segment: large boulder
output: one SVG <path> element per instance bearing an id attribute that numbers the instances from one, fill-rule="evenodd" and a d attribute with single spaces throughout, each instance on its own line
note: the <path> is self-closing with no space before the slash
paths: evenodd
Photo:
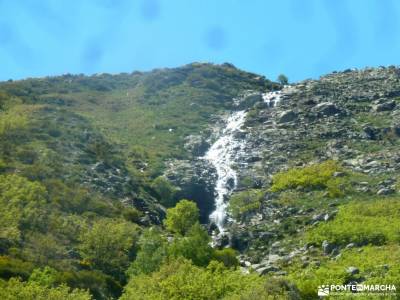
<path id="1" fill-rule="evenodd" d="M 187 137 L 186 138 L 186 142 L 184 146 L 186 150 L 187 150 L 194 156 L 195 156 L 199 157 L 204 155 L 210 146 L 210 145 L 204 137 L 197 135 L 191 135 Z"/>
<path id="2" fill-rule="evenodd" d="M 262 93 L 258 92 L 254 92 L 238 99 L 237 98 L 235 104 L 238 108 L 239 109 L 245 109 L 249 108 L 253 106 L 257 103 L 263 102 Z"/>
<path id="3" fill-rule="evenodd" d="M 334 103 L 330 102 L 323 102 L 318 104 L 312 108 L 312 111 L 318 115 L 326 116 L 330 116 L 335 115 L 341 113 L 341 111 Z"/>
<path id="4" fill-rule="evenodd" d="M 298 115 L 292 110 L 287 110 L 282 112 L 281 112 L 278 118 L 278 123 L 284 123 L 291 122 L 297 119 Z"/>
<path id="5" fill-rule="evenodd" d="M 378 104 L 374 106 L 373 105 L 373 110 L 377 112 L 388 111 L 389 111 L 393 110 L 396 106 L 396 102 L 394 101 L 388 101 L 390 102 L 386 102 Z"/>

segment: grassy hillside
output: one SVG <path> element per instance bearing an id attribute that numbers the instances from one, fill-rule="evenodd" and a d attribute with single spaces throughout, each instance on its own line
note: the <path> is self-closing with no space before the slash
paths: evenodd
<path id="1" fill-rule="evenodd" d="M 137 253 L 139 236 L 142 229 L 151 224 L 160 224 L 165 211 L 159 204 L 163 202 L 159 178 L 156 185 L 151 182 L 162 173 L 167 159 L 190 158 L 183 146 L 186 137 L 191 134 L 199 134 L 208 130 L 220 113 L 232 108 L 232 99 L 247 90 L 262 90 L 280 87 L 259 76 L 238 70 L 231 65 L 192 64 L 176 69 L 163 69 L 150 72 L 113 75 L 101 74 L 91 76 L 69 75 L 0 83 L 0 276 L 3 280 L 18 277 L 27 284 L 16 281 L 0 282 L 9 293 L 36 293 L 40 295 L 48 293 L 46 289 L 65 284 L 72 288 L 88 289 L 96 299 L 106 299 L 119 296 L 127 279 L 125 272 Z M 52 291 L 63 298 L 68 290 Z"/>

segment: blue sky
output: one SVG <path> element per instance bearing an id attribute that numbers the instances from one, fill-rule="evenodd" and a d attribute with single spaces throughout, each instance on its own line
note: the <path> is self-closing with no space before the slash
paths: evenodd
<path id="1" fill-rule="evenodd" d="M 100 72 L 116 73 L 165 67 L 174 67 L 195 61 L 203 61 L 219 63 L 230 62 L 243 69 L 262 74 L 273 80 L 282 72 L 292 81 L 318 77 L 323 74 L 336 70 L 358 67 L 400 64 L 400 1 L 391 0 L 174 0 L 0 0 L 0 80 L 14 79 L 71 73 L 81 73 L 90 74 Z"/>

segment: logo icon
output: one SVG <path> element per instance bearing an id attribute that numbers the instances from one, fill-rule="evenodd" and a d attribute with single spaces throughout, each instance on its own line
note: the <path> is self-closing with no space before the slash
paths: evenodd
<path id="1" fill-rule="evenodd" d="M 317 291 L 318 296 L 324 297 L 329 295 L 330 292 L 329 285 L 321 285 L 319 286 L 318 287 L 318 293 Z"/>

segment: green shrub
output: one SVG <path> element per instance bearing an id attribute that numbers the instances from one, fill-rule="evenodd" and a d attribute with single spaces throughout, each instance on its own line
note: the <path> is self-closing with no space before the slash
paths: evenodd
<path id="1" fill-rule="evenodd" d="M 230 213 L 235 219 L 239 219 L 243 217 L 248 213 L 256 211 L 260 209 L 262 199 L 264 194 L 263 191 L 257 190 L 248 190 L 239 192 L 232 195 L 230 199 L 228 208 Z"/>
<path id="2" fill-rule="evenodd" d="M 309 166 L 298 168 L 294 168 L 287 171 L 280 172 L 274 175 L 272 179 L 273 183 L 271 187 L 271 191 L 276 192 L 300 187 L 301 188 L 325 188 L 329 185 L 332 190 L 333 194 L 337 192 L 333 187 L 333 183 L 328 183 L 332 178 L 334 173 L 337 172 L 342 171 L 342 169 L 336 161 L 329 160 L 322 163 L 309 165 Z"/>
<path id="3" fill-rule="evenodd" d="M 400 245 L 389 245 L 387 246 L 368 246 L 361 248 L 356 248 L 343 251 L 338 259 L 333 260 L 329 259 L 322 260 L 321 266 L 317 268 L 312 264 L 305 268 L 300 267 L 301 263 L 293 265 L 290 270 L 288 277 L 299 289 L 303 299 L 319 299 L 317 296 L 317 286 L 324 284 L 345 284 L 351 281 L 358 281 L 363 278 L 363 284 L 394 284 L 396 287 L 400 285 L 400 266 L 398 263 L 400 260 Z M 352 276 L 345 271 L 350 266 L 356 266 L 360 271 L 360 273 Z M 371 299 L 371 295 L 360 295 L 355 298 L 364 300 Z"/>
<path id="4" fill-rule="evenodd" d="M 222 249 L 215 249 L 213 252 L 212 258 L 217 261 L 222 263 L 227 267 L 236 267 L 239 265 L 239 261 L 237 258 L 237 253 L 234 249 L 230 248 L 226 248 Z"/>
<path id="5" fill-rule="evenodd" d="M 360 202 L 348 204 L 341 207 L 337 215 L 333 221 L 328 222 L 321 224 L 307 233 L 307 237 L 308 241 L 320 244 L 325 240 L 338 245 L 345 245 L 352 242 L 361 245 L 369 244 L 380 245 L 389 242 L 396 242 L 400 241 L 400 200 L 396 199 L 381 199 L 368 202 Z"/>
<path id="6" fill-rule="evenodd" d="M 212 249 L 210 245 L 210 238 L 208 235 L 206 230 L 198 223 L 192 226 L 185 236 L 175 236 L 174 240 L 168 249 L 169 255 L 176 258 L 183 257 L 193 262 L 193 264 L 200 266 L 206 266 L 210 262 L 212 254 Z"/>
<path id="7" fill-rule="evenodd" d="M 183 259 L 180 259 L 171 261 L 167 264 L 163 265 L 159 271 L 150 275 L 142 275 L 133 277 L 125 288 L 125 291 L 120 300 L 136 299 L 147 300 L 159 299 L 164 300 L 198 299 L 211 300 L 223 299 L 232 295 L 240 295 L 259 288 L 263 285 L 264 279 L 255 274 L 249 275 L 245 275 L 239 270 L 234 270 L 226 268 L 221 263 L 213 262 L 206 268 L 200 268 Z M 266 297 L 268 294 L 264 292 L 262 296 Z M 258 299 L 267 299 L 261 297 Z"/>
<path id="8" fill-rule="evenodd" d="M 160 203 L 164 205 L 166 207 L 171 207 L 175 205 L 176 204 L 175 199 L 176 192 L 177 190 L 165 177 L 161 176 L 159 176 L 152 182 L 151 186 L 157 194 L 159 198 Z"/>
<path id="9" fill-rule="evenodd" d="M 70 287 L 74 289 L 85 289 L 89 290 L 94 299 L 105 300 L 116 299 L 120 296 L 122 291 L 122 287 L 120 283 L 110 276 L 103 273 L 99 271 L 93 270 L 81 270 L 79 271 L 68 271 L 60 272 L 57 277 L 57 284 L 66 284 Z"/>
<path id="10" fill-rule="evenodd" d="M 9 300 L 17 299 L 32 300 L 88 300 L 92 299 L 89 293 L 85 291 L 81 290 L 71 290 L 67 287 L 63 285 L 55 288 L 46 287 L 39 284 L 35 282 L 22 282 L 17 279 L 13 278 L 8 281 L 0 281 L 0 299 Z"/>
<path id="11" fill-rule="evenodd" d="M 89 265 L 101 270 L 107 274 L 115 275 L 117 276 L 122 273 L 125 268 L 129 265 L 129 258 L 134 245 L 138 229 L 136 225 L 124 220 L 112 219 L 101 219 L 94 222 L 91 228 L 81 234 L 80 239 L 81 243 L 79 247 L 79 251 L 82 257 Z"/>
<path id="12" fill-rule="evenodd" d="M 14 258 L 7 256 L 0 256 L 0 278 L 7 279 L 11 278 L 12 277 L 19 277 L 23 279 L 27 279 L 30 275 L 33 269 L 33 265 L 31 263 L 20 260 L 21 259 Z"/>

